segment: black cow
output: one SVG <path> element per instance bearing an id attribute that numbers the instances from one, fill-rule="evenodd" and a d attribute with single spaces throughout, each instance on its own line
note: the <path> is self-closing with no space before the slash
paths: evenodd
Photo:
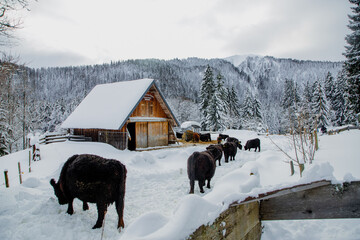
<path id="1" fill-rule="evenodd" d="M 200 132 L 200 140 L 204 142 L 210 142 L 211 141 L 211 137 L 210 133 L 201 134 Z"/>
<path id="2" fill-rule="evenodd" d="M 58 199 L 60 205 L 68 204 L 67 214 L 73 215 L 73 201 L 75 197 L 83 201 L 83 210 L 88 210 L 89 208 L 87 202 L 96 203 L 98 212 L 98 218 L 96 223 L 93 227 L 93 229 L 102 227 L 104 218 L 108 205 L 115 202 L 116 209 L 118 214 L 118 228 L 124 228 L 123 214 L 124 210 L 124 202 L 126 178 L 127 171 L 125 165 L 116 160 L 106 159 L 95 155 L 85 154 L 81 155 L 74 155 L 67 160 L 62 169 L 57 184 L 53 178 L 49 183 L 53 186 L 55 194 Z"/>
<path id="3" fill-rule="evenodd" d="M 210 181 L 213 176 L 214 176 L 216 165 L 214 158 L 211 153 L 212 152 L 206 151 L 202 151 L 204 152 L 195 152 L 188 158 L 187 165 L 187 169 L 188 177 L 190 181 L 190 189 L 189 194 L 193 194 L 194 192 L 194 188 L 195 182 L 197 179 L 199 186 L 201 193 L 205 193 L 204 192 L 203 186 L 205 186 L 205 180 L 207 180 L 207 188 L 210 188 Z"/>
<path id="4" fill-rule="evenodd" d="M 237 144 L 234 142 L 226 142 L 223 146 L 224 156 L 225 158 L 225 162 L 228 163 L 230 156 L 230 161 L 236 160 L 235 159 L 235 157 L 237 153 Z"/>
<path id="5" fill-rule="evenodd" d="M 221 161 L 223 150 L 223 148 L 221 144 L 217 144 L 219 145 L 210 145 L 206 148 L 209 152 L 210 151 L 214 158 L 216 164 L 217 159 L 219 162 L 219 166 L 221 166 Z"/>
<path id="6" fill-rule="evenodd" d="M 259 153 L 260 151 L 260 139 L 256 138 L 257 139 L 252 139 L 247 141 L 244 147 L 245 150 L 249 150 L 249 152 L 251 148 L 255 148 L 255 153 L 258 147 Z"/>
<path id="7" fill-rule="evenodd" d="M 235 142 L 236 143 L 238 148 L 241 150 L 242 150 L 241 140 L 240 142 L 237 138 L 231 137 L 226 138 L 226 141 L 229 142 Z"/>
<path id="8" fill-rule="evenodd" d="M 219 145 L 223 139 L 224 140 L 230 136 L 228 135 L 222 134 L 219 134 L 218 138 L 217 136 L 217 141 Z"/>

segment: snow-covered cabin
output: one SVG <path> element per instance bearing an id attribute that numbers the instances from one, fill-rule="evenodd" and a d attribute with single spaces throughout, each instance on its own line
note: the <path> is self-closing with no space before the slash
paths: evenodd
<path id="1" fill-rule="evenodd" d="M 153 79 L 141 79 L 137 80 L 97 85 L 91 91 L 62 124 L 62 128 L 67 129 L 75 135 L 83 135 L 87 137 L 91 137 L 92 141 L 103 142 L 110 144 L 119 149 L 127 149 L 134 150 L 138 148 L 144 148 L 168 145 L 176 140 L 173 129 L 179 124 Z"/>

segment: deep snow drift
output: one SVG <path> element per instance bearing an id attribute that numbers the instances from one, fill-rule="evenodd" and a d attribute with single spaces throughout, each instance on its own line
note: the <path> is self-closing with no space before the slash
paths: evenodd
<path id="1" fill-rule="evenodd" d="M 101 239 L 102 229 L 91 230 L 97 218 L 96 205 L 90 204 L 90 211 L 82 211 L 82 202 L 74 200 L 75 213 L 71 216 L 66 213 L 67 205 L 59 205 L 48 180 L 52 178 L 58 179 L 63 164 L 72 154 L 89 153 L 120 160 L 128 169 L 124 215 L 125 227 L 120 234 L 116 229 L 117 217 L 114 205 L 110 206 L 106 215 L 103 239 L 116 239 L 129 240 L 144 239 L 169 240 L 184 239 L 199 226 L 212 221 L 233 202 L 267 191 L 322 179 L 326 179 L 337 182 L 360 180 L 360 131 L 354 130 L 330 136 L 320 136 L 320 149 L 316 154 L 314 163 L 305 167 L 304 175 L 301 179 L 297 171 L 294 176 L 290 176 L 290 168 L 285 155 L 278 150 L 266 136 L 257 136 L 255 132 L 243 131 L 227 131 L 226 133 L 239 139 L 244 143 L 249 139 L 257 137 L 261 138 L 261 152 L 238 151 L 235 162 L 224 163 L 217 169 L 211 185 L 212 189 L 205 189 L 205 194 L 200 194 L 196 183 L 195 188 L 195 195 L 188 195 L 189 183 L 186 171 L 186 162 L 189 155 L 196 151 L 205 151 L 205 145 L 165 149 L 140 152 L 120 151 L 108 145 L 100 143 L 85 143 L 67 142 L 41 146 L 41 161 L 32 162 L 32 172 L 28 174 L 28 151 L 23 151 L 0 158 L 0 171 L 9 170 L 10 188 L 5 188 L 3 177 L 0 181 L 0 239 Z M 342 239 L 360 239 L 360 220 L 347 219 L 345 220 L 316 220 L 263 222 L 264 228 L 262 239 Z M 270 138 L 287 151 L 291 151 L 287 137 L 274 135 Z M 24 183 L 19 185 L 17 169 L 17 161 L 21 161 Z"/>

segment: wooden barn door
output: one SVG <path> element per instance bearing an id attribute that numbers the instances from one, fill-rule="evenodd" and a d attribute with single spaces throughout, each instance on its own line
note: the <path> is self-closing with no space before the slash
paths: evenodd
<path id="1" fill-rule="evenodd" d="M 146 122 L 136 122 L 136 148 L 147 148 L 148 146 L 148 123 Z"/>
<path id="2" fill-rule="evenodd" d="M 163 146 L 168 145 L 168 122 L 149 122 L 148 125 L 148 146 L 150 147 L 159 146 Z"/>

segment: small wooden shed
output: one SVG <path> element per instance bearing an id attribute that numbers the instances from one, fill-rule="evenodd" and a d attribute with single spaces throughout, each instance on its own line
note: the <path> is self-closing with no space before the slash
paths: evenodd
<path id="1" fill-rule="evenodd" d="M 128 148 L 130 150 L 167 145 L 176 141 L 176 138 L 174 134 L 173 127 L 179 126 L 178 122 L 155 83 L 154 79 L 141 79 L 137 80 L 97 85 L 92 90 L 69 116 L 63 123 L 61 127 L 67 129 L 75 135 L 82 135 L 87 137 L 91 137 L 92 141 L 107 143 L 121 150 Z"/>

